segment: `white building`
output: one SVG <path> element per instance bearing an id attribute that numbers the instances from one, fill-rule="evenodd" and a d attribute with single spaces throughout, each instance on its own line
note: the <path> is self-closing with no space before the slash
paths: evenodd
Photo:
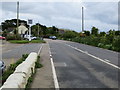
<path id="1" fill-rule="evenodd" d="M 28 32 L 28 27 L 27 29 L 24 25 L 24 23 L 20 23 L 22 24 L 18 27 L 18 34 L 24 35 L 27 30 Z"/>

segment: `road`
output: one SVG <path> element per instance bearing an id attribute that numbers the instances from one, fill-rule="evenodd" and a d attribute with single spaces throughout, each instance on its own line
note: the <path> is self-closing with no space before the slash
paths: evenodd
<path id="1" fill-rule="evenodd" d="M 103 49 L 91 46 L 80 44 L 73 42 L 57 40 L 47 40 L 47 42 L 49 42 L 50 49 L 52 57 L 55 67 L 57 79 L 58 83 L 60 88 L 118 88 L 118 69 L 119 71 L 118 62 L 118 53 Z"/>
<path id="2" fill-rule="evenodd" d="M 22 45 L 18 44 L 10 44 L 5 46 L 9 46 L 5 48 L 3 48 L 2 53 L 2 59 L 5 63 L 7 67 L 8 66 L 12 63 L 17 62 L 15 61 L 22 57 L 23 54 L 29 54 L 30 52 L 34 52 L 38 53 L 39 50 L 41 46 L 41 44 L 20 44 Z M 10 45 L 10 49 L 9 47 Z M 9 49 L 6 49 L 7 48 Z"/>

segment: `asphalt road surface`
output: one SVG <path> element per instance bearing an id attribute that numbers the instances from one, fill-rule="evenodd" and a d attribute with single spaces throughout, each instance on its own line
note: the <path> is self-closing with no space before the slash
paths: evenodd
<path id="1" fill-rule="evenodd" d="M 120 69 L 118 66 L 118 53 L 103 49 L 91 46 L 85 45 L 67 41 L 55 40 L 48 40 L 51 52 L 51 53 L 55 67 L 57 77 L 59 86 L 61 88 L 118 88 L 118 70 Z"/>
<path id="2" fill-rule="evenodd" d="M 38 53 L 39 50 L 41 46 L 41 44 L 22 44 L 24 45 L 15 46 L 13 49 L 13 47 L 10 49 L 2 52 L 2 59 L 5 63 L 7 67 L 8 66 L 12 63 L 17 62 L 15 61 L 22 57 L 23 54 L 28 54 L 32 52 L 34 52 Z M 14 45 L 13 43 L 12 45 Z M 15 43 L 15 45 L 16 45 L 16 44 Z"/>

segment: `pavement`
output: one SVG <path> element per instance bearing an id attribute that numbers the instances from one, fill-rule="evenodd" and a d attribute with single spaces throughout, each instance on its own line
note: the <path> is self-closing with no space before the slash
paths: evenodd
<path id="1" fill-rule="evenodd" d="M 40 55 L 41 59 L 40 57 L 40 63 L 44 66 L 42 68 L 38 69 L 37 69 L 33 82 L 31 86 L 31 88 L 54 88 L 54 84 L 53 80 L 52 71 L 50 59 L 49 48 L 48 44 L 43 44 L 43 45 Z"/>

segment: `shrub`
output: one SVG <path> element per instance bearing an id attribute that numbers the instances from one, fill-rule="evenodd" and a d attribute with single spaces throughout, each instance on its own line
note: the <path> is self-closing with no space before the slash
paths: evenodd
<path id="1" fill-rule="evenodd" d="M 21 40 L 22 39 L 20 35 L 16 34 L 18 35 L 7 35 L 6 40 Z"/>
<path id="2" fill-rule="evenodd" d="M 41 68 L 42 66 L 43 65 L 39 63 L 40 57 L 39 55 L 37 58 L 37 61 L 35 63 L 35 68 Z"/>

